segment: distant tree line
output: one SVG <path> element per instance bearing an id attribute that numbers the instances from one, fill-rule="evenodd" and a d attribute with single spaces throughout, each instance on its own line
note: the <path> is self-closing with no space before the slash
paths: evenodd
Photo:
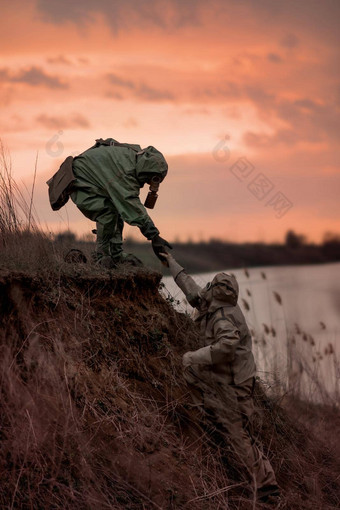
<path id="1" fill-rule="evenodd" d="M 303 234 L 299 234 L 290 229 L 286 234 L 284 243 L 265 244 L 260 242 L 254 243 L 235 243 L 214 239 L 209 241 L 191 242 L 173 242 L 173 252 L 179 261 L 189 272 L 207 272 L 221 269 L 260 266 L 285 265 L 316 264 L 340 261 L 340 235 L 335 233 L 327 232 L 320 244 L 309 243 Z M 135 254 L 148 266 L 161 271 L 162 267 L 154 256 L 150 244 L 146 242 L 137 242 L 128 238 L 125 242 L 125 249 Z M 65 245 L 65 249 L 74 247 L 83 250 L 88 254 L 94 247 L 94 235 L 93 241 L 85 240 L 79 240 L 73 232 L 67 231 L 54 236 L 56 242 Z"/>

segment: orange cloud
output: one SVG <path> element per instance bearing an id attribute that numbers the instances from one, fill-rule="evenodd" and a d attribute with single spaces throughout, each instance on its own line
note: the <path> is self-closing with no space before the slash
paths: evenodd
<path id="1" fill-rule="evenodd" d="M 13 0 L 3 6 L 0 24 L 0 42 L 3 52 L 0 74 L 0 129 L 12 153 L 14 170 L 21 179 L 31 174 L 37 149 L 39 153 L 38 177 L 43 181 L 41 191 L 37 190 L 37 206 L 45 220 L 55 227 L 67 221 L 64 211 L 57 217 L 49 210 L 44 180 L 68 154 L 80 152 L 92 144 L 95 138 L 112 136 L 122 141 L 156 145 L 170 161 L 169 177 L 162 188 L 162 198 L 154 219 L 168 235 L 189 236 L 191 229 L 206 238 L 217 235 L 243 240 L 264 236 L 266 240 L 282 237 L 285 230 L 293 225 L 318 240 L 324 230 L 335 229 L 340 210 L 337 198 L 339 189 L 339 156 L 337 140 L 339 129 L 338 21 L 340 5 L 330 0 L 323 2 L 312 0 L 277 2 L 266 0 L 236 2 L 221 0 L 186 2 L 176 0 L 116 1 L 114 8 L 109 0 L 88 1 Z M 280 221 L 270 206 L 252 196 L 246 183 L 239 182 L 228 169 L 240 157 L 246 157 L 254 167 L 255 174 L 263 174 L 274 184 L 273 192 L 282 191 L 295 205 Z M 222 139 L 226 141 L 230 159 L 223 164 L 214 159 L 213 152 Z M 89 226 L 70 206 L 69 218 L 80 230 Z"/>
<path id="2" fill-rule="evenodd" d="M 73 114 L 66 116 L 51 116 L 44 114 L 42 114 L 35 118 L 37 122 L 48 129 L 56 130 L 74 128 L 90 128 L 90 123 L 87 118 L 83 115 L 79 114 Z"/>
<path id="3" fill-rule="evenodd" d="M 61 88 L 63 89 L 68 88 L 68 85 L 64 82 L 57 76 L 52 76 L 47 74 L 43 69 L 33 66 L 20 70 L 16 72 L 11 72 L 6 68 L 0 69 L 0 82 L 5 83 L 21 83 L 36 87 L 37 86 L 44 86 L 51 89 Z"/>

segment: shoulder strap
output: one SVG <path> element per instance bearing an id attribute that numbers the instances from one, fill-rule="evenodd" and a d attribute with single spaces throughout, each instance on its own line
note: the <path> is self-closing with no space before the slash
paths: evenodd
<path id="1" fill-rule="evenodd" d="M 111 146 L 128 148 L 133 150 L 134 151 L 139 155 L 144 154 L 145 151 L 143 150 L 140 151 L 129 144 L 117 142 L 116 140 L 110 138 L 105 140 L 101 138 L 100 139 L 96 139 L 96 143 L 94 147 L 98 147 L 102 145 L 107 146 Z"/>
<path id="2" fill-rule="evenodd" d="M 101 138 L 95 140 L 96 143 L 92 146 L 77 156 L 76 157 L 82 156 L 83 154 L 89 150 L 100 147 L 101 146 L 108 146 L 123 147 L 131 149 L 135 152 L 136 152 L 137 156 L 140 155 L 144 154 L 145 150 L 140 150 L 140 151 L 132 146 L 133 145 L 121 143 L 111 138 L 105 139 L 105 140 Z"/>

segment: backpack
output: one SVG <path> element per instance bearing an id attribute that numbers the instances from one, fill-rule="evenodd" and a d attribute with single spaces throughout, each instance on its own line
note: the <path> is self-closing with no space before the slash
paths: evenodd
<path id="1" fill-rule="evenodd" d="M 54 174 L 52 178 L 47 181 L 47 184 L 49 188 L 49 199 L 51 207 L 54 211 L 58 210 L 66 204 L 69 199 L 69 197 L 73 190 L 73 184 L 76 179 L 75 178 L 72 167 L 73 160 L 74 158 L 69 155 L 61 165 L 58 171 Z"/>
<path id="2" fill-rule="evenodd" d="M 78 156 L 74 158 L 71 156 L 67 157 L 53 177 L 46 182 L 49 188 L 49 199 L 52 210 L 57 211 L 67 203 L 70 195 L 73 191 L 73 184 L 76 179 L 75 178 L 72 167 L 73 160 L 80 156 L 87 151 L 98 147 L 102 145 L 107 146 L 114 146 L 130 148 L 139 155 L 144 154 L 144 150 L 141 150 L 139 146 L 128 144 L 120 143 L 111 138 L 105 139 L 105 140 L 101 138 L 96 140 L 96 144 L 91 147 Z"/>

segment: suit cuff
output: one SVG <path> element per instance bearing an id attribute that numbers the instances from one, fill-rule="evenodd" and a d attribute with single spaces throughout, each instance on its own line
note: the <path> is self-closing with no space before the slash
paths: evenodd
<path id="1" fill-rule="evenodd" d="M 192 352 L 191 355 L 191 360 L 192 364 L 194 364 L 212 365 L 212 364 L 211 346 L 207 346 Z"/>
<path id="2" fill-rule="evenodd" d="M 169 262 L 169 269 L 175 281 L 177 277 L 184 269 L 180 264 L 178 264 L 176 260 L 172 260 L 172 258 Z"/>
<path id="3" fill-rule="evenodd" d="M 159 235 L 160 232 L 159 231 L 152 222 L 150 222 L 140 228 L 141 233 L 149 240 L 151 240 L 158 235 Z"/>

